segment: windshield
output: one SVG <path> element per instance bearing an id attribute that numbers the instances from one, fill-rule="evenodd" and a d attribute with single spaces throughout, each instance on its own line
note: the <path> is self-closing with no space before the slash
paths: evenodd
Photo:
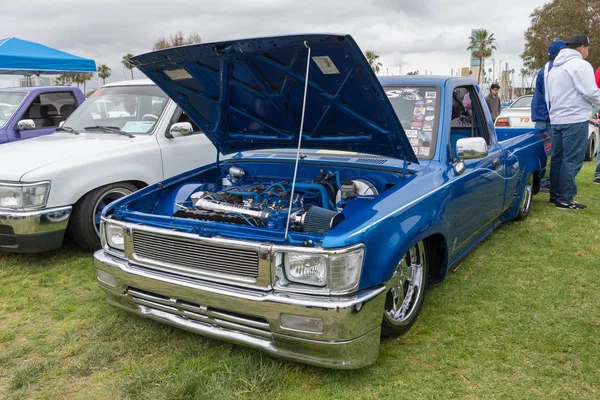
<path id="1" fill-rule="evenodd" d="M 417 158 L 423 160 L 430 160 L 434 155 L 437 136 L 439 115 L 439 89 L 434 86 L 415 86 L 385 85 L 384 89 L 402 125 Z"/>
<path id="2" fill-rule="evenodd" d="M 145 135 L 152 132 L 169 99 L 160 88 L 152 85 L 139 86 L 120 86 L 100 88 L 95 92 L 78 108 L 72 114 L 66 121 L 64 127 L 71 128 L 77 131 L 84 131 L 86 126 L 108 126 L 118 128 L 125 132 L 136 135 Z M 93 132 L 102 132 L 100 129 Z"/>
<path id="3" fill-rule="evenodd" d="M 521 97 L 514 102 L 510 107 L 511 108 L 531 108 L 532 101 L 533 97 L 532 96 L 528 96 L 526 97 Z"/>
<path id="4" fill-rule="evenodd" d="M 27 92 L 0 92 L 0 128 L 3 128 L 6 124 L 27 94 Z"/>

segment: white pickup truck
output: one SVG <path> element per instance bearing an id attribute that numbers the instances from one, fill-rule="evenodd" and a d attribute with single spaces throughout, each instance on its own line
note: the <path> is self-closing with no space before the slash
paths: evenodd
<path id="1" fill-rule="evenodd" d="M 86 250 L 100 249 L 99 228 L 101 210 L 113 201 L 146 186 L 214 161 L 217 153 L 213 145 L 172 100 L 149 79 L 108 84 L 99 89 L 76 110 L 54 134 L 2 145 L 0 149 L 0 251 L 26 253 L 39 252 L 60 248 L 66 231 L 75 243 Z"/>

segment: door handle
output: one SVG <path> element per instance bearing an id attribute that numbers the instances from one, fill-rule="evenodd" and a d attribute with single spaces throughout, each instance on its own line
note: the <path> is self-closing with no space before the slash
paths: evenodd
<path id="1" fill-rule="evenodd" d="M 501 165 L 501 162 L 499 158 L 497 158 L 492 161 L 492 162 L 494 170 L 500 169 Z"/>

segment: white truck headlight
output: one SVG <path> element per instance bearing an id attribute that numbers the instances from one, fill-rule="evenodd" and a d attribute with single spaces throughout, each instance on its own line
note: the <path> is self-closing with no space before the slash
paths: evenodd
<path id="1" fill-rule="evenodd" d="M 30 183 L 26 184 L 20 183 L 0 183 L 0 208 L 18 210 L 28 210 L 44 208 L 46 205 L 50 189 L 50 182 L 41 182 L 37 183 Z"/>
<path id="2" fill-rule="evenodd" d="M 277 257 L 275 258 L 283 261 L 283 269 L 286 279 L 291 282 L 324 288 L 326 287 L 330 292 L 339 292 L 348 291 L 357 288 L 360 280 L 364 257 L 364 248 L 360 247 L 350 251 L 344 252 L 333 252 L 329 254 L 326 252 L 317 254 L 305 252 L 284 252 L 282 258 Z"/>
<path id="3" fill-rule="evenodd" d="M 104 230 L 106 238 L 106 244 L 111 248 L 123 251 L 124 249 L 124 236 L 125 232 L 123 227 L 113 224 L 109 223 L 105 223 Z"/>

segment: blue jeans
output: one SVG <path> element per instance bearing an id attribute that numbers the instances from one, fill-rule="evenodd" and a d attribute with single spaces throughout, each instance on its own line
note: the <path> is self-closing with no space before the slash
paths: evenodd
<path id="1" fill-rule="evenodd" d="M 552 155 L 550 174 L 551 186 L 550 197 L 561 203 L 570 203 L 577 194 L 577 189 L 575 178 L 583 165 L 588 141 L 588 121 L 580 123 L 559 125 L 551 125 Z"/>
<path id="2" fill-rule="evenodd" d="M 600 178 L 600 149 L 596 155 L 597 159 L 596 160 L 596 167 L 594 175 L 594 178 Z"/>
<path id="3" fill-rule="evenodd" d="M 546 132 L 549 132 L 550 128 L 550 121 L 535 121 L 535 129 L 542 129 Z"/>

